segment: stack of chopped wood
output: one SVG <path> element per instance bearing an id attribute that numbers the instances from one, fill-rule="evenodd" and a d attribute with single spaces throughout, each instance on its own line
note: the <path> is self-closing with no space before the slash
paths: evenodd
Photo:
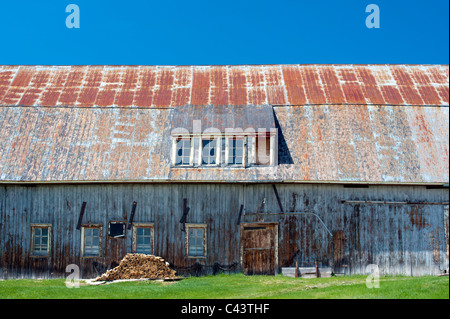
<path id="1" fill-rule="evenodd" d="M 141 278 L 159 279 L 176 278 L 176 272 L 169 267 L 169 263 L 165 262 L 163 258 L 152 255 L 138 254 L 127 254 L 120 262 L 118 266 L 108 271 L 99 277 L 98 277 L 93 281 L 109 281 L 123 279 L 143 279 Z"/>

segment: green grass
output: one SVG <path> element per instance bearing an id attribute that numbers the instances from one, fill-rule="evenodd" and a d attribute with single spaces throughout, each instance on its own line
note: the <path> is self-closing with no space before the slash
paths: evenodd
<path id="1" fill-rule="evenodd" d="M 380 278 L 380 288 L 366 288 L 366 276 L 354 276 L 306 279 L 277 276 L 245 276 L 241 274 L 199 277 L 193 277 L 174 282 L 165 282 L 145 281 L 112 283 L 107 285 L 91 286 L 81 283 L 80 288 L 67 288 L 64 279 L 38 280 L 13 279 L 0 281 L 0 299 L 112 299 L 116 298 L 149 299 L 254 299 L 260 298 L 267 299 L 277 298 L 284 299 L 360 299 L 449 299 L 449 277 L 426 276 L 422 277 L 388 276 Z"/>

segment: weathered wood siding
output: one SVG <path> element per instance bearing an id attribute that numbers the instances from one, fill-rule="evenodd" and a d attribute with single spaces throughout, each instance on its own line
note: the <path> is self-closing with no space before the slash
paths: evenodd
<path id="1" fill-rule="evenodd" d="M 80 265 L 82 278 L 93 277 L 116 265 L 124 255 L 132 249 L 131 229 L 123 239 L 107 238 L 108 221 L 128 221 L 134 200 L 137 204 L 134 223 L 154 223 L 155 254 L 164 257 L 182 273 L 200 269 L 193 267 L 197 262 L 203 266 L 200 273 L 212 272 L 215 264 L 227 266 L 237 263 L 238 267 L 232 270 L 240 271 L 240 228 L 237 224 L 240 206 L 245 208 L 240 222 L 279 222 L 278 267 L 294 266 L 296 259 L 305 266 L 311 266 L 316 259 L 321 266 L 336 266 L 336 271 L 349 274 L 364 273 L 368 264 L 378 264 L 381 273 L 413 275 L 437 274 L 447 267 L 444 205 L 360 204 L 341 203 L 342 200 L 375 201 L 448 202 L 449 194 L 448 189 L 427 189 L 423 186 L 371 186 L 367 188 L 345 188 L 341 185 L 309 184 L 276 184 L 284 215 L 281 211 L 271 184 L 212 184 L 163 183 L 157 184 L 128 184 L 38 185 L 34 186 L 0 185 L 0 278 L 27 277 L 64 277 L 67 264 Z M 186 258 L 185 237 L 180 221 L 185 197 L 190 208 L 186 223 L 207 224 L 207 259 Z M 81 231 L 76 228 L 83 201 L 87 203 L 83 223 L 103 224 L 102 252 L 99 258 L 81 258 Z M 51 255 L 47 258 L 30 258 L 31 223 L 52 224 Z M 323 222 L 313 215 L 288 214 L 291 212 L 314 212 Z M 280 213 L 280 215 L 264 215 L 269 213 Z"/>

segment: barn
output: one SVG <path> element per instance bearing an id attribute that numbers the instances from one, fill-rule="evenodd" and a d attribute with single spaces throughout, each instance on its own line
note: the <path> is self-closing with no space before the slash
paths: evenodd
<path id="1" fill-rule="evenodd" d="M 92 278 L 115 266 L 129 252 L 160 255 L 181 274 L 201 275 L 222 272 L 243 272 L 247 274 L 279 274 L 282 268 L 296 265 L 329 267 L 337 274 L 365 274 L 368 265 L 377 265 L 381 274 L 426 275 L 448 272 L 449 133 L 449 65 L 238 65 L 234 66 L 0 66 L 0 278 L 51 278 L 67 276 L 66 267 L 72 264 L 79 266 L 82 278 Z"/>

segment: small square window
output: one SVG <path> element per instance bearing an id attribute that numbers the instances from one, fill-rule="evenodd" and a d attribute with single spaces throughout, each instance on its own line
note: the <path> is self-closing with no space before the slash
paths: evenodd
<path id="1" fill-rule="evenodd" d="M 202 258 L 206 257 L 206 225 L 186 224 L 186 248 L 187 256 L 193 258 Z"/>
<path id="2" fill-rule="evenodd" d="M 32 230 L 32 246 L 31 248 L 33 256 L 49 256 L 50 252 L 50 232 L 51 226 L 44 224 L 35 224 L 31 226 Z"/>
<path id="3" fill-rule="evenodd" d="M 124 222 L 110 222 L 109 225 L 109 237 L 116 238 L 124 238 L 125 236 L 125 228 L 126 223 Z"/>

